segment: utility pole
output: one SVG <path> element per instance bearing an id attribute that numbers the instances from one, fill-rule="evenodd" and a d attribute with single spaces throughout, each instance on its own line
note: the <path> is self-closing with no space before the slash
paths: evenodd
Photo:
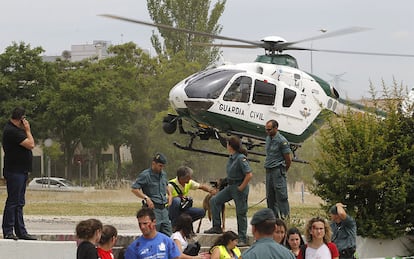
<path id="1" fill-rule="evenodd" d="M 311 70 L 311 74 L 313 74 L 313 50 L 312 52 L 313 46 L 313 41 L 311 41 L 310 54 L 310 60 Z M 323 29 L 319 29 L 321 30 L 317 30 L 320 31 L 321 33 L 325 33 L 329 30 Z"/>

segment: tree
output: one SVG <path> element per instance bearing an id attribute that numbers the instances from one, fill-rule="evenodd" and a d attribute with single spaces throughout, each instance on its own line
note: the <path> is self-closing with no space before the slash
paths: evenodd
<path id="1" fill-rule="evenodd" d="M 321 129 L 319 143 L 320 157 L 315 164 L 315 178 L 316 182 L 313 192 L 329 203 L 341 202 L 348 205 L 348 210 L 350 214 L 354 215 L 358 226 L 358 234 L 365 237 L 382 238 L 392 238 L 405 234 L 406 230 L 413 227 L 413 188 L 414 173 L 413 168 L 414 158 L 413 117 L 407 118 L 402 113 L 398 112 L 398 105 L 401 98 L 400 89 L 394 84 L 394 91 L 390 91 L 384 86 L 385 99 L 383 107 L 388 111 L 386 117 L 379 117 L 372 113 L 362 113 L 349 110 L 343 117 L 329 117 L 325 128 Z M 379 107 L 380 101 L 373 95 L 375 108 Z"/>
<path id="2" fill-rule="evenodd" d="M 148 0 L 147 5 L 150 16 L 155 23 L 159 23 L 175 27 L 214 34 L 219 34 L 223 27 L 217 23 L 224 10 L 226 0 L 218 0 L 209 14 L 211 1 L 199 0 Z M 217 48 L 195 46 L 195 43 L 212 43 L 213 39 L 205 37 L 182 33 L 164 29 L 159 29 L 164 45 L 158 36 L 153 33 L 151 40 L 154 48 L 159 56 L 163 56 L 170 57 L 182 51 L 185 53 L 186 60 L 191 62 L 196 61 L 205 67 L 217 60 L 219 52 Z"/>
<path id="3" fill-rule="evenodd" d="M 40 133 L 38 129 L 42 127 L 42 122 L 37 119 L 42 114 L 44 107 L 40 106 L 39 102 L 41 95 L 41 91 L 53 83 L 54 74 L 50 64 L 43 62 L 40 55 L 44 50 L 40 47 L 32 48 L 30 45 L 23 42 L 18 43 L 14 42 L 11 46 L 6 47 L 5 52 L 0 55 L 0 120 L 3 125 L 9 118 L 13 109 L 17 106 L 23 106 L 25 109 L 35 135 L 37 139 Z"/>

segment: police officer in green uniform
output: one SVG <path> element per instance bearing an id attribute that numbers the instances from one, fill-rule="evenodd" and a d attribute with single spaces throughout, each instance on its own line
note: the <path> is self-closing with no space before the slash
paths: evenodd
<path id="1" fill-rule="evenodd" d="M 266 157 L 264 165 L 266 172 L 266 189 L 267 207 L 273 210 L 276 217 L 284 219 L 289 216 L 290 210 L 288 199 L 287 184 L 287 172 L 291 164 L 291 151 L 290 146 L 285 137 L 278 132 L 278 122 L 275 120 L 269 120 L 266 124 L 265 128 L 267 133 L 265 151 L 266 149 Z"/>
<path id="2" fill-rule="evenodd" d="M 223 204 L 233 199 L 235 203 L 238 228 L 239 241 L 238 246 L 247 246 L 247 216 L 249 187 L 248 184 L 253 175 L 248 161 L 246 157 L 247 151 L 243 148 L 239 138 L 233 136 L 228 139 L 227 148 L 230 155 L 227 165 L 227 174 L 228 186 L 211 198 L 210 202 L 210 206 L 212 214 L 212 228 L 203 232 L 210 234 L 222 234 L 221 223 L 221 217 L 220 217 Z"/>
<path id="3" fill-rule="evenodd" d="M 355 257 L 356 247 L 356 240 L 357 228 L 355 220 L 350 216 L 346 212 L 342 203 L 337 203 L 331 207 L 329 211 L 330 215 L 332 221 L 330 225 L 332 230 L 332 240 L 336 245 L 339 251 L 339 259 L 350 259 Z"/>
<path id="4" fill-rule="evenodd" d="M 252 233 L 256 241 L 252 246 L 243 253 L 240 258 L 247 259 L 278 259 L 282 258 L 285 259 L 296 259 L 292 252 L 282 245 L 277 243 L 273 239 L 273 233 L 275 229 L 276 223 L 276 218 L 272 210 L 268 208 L 266 208 L 256 212 L 253 216 L 251 220 L 252 229 Z"/>
<path id="5" fill-rule="evenodd" d="M 171 197 L 171 194 L 168 188 L 167 174 L 163 169 L 167 161 L 166 157 L 161 153 L 156 153 L 152 160 L 151 167 L 141 172 L 131 187 L 134 194 L 139 198 L 143 199 L 148 207 L 153 209 L 156 217 L 156 230 L 170 236 L 172 233 L 172 228 L 168 213 L 168 210 L 166 206 L 168 202 L 167 197 Z"/>

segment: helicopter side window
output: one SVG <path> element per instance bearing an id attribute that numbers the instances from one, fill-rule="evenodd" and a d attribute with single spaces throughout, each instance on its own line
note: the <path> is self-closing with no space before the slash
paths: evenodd
<path id="1" fill-rule="evenodd" d="M 276 86 L 273 84 L 264 81 L 256 80 L 255 79 L 255 84 L 253 98 L 253 103 L 257 104 L 270 105 L 274 105 L 275 99 L 276 90 Z"/>
<path id="2" fill-rule="evenodd" d="M 235 80 L 226 93 L 223 98 L 224 101 L 228 101 L 239 102 L 247 103 L 249 101 L 250 97 L 250 92 L 252 81 L 250 77 L 242 76 Z"/>
<path id="3" fill-rule="evenodd" d="M 295 99 L 296 97 L 296 92 L 292 90 L 285 88 L 284 90 L 283 101 L 282 103 L 283 107 L 290 107 Z"/>

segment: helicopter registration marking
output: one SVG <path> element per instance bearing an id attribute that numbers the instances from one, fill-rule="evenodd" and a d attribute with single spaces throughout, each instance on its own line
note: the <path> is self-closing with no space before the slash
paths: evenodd
<path id="1" fill-rule="evenodd" d="M 229 105 L 221 104 L 219 106 L 219 110 L 227 112 L 230 112 L 235 114 L 244 116 L 244 110 L 238 107 Z"/>

